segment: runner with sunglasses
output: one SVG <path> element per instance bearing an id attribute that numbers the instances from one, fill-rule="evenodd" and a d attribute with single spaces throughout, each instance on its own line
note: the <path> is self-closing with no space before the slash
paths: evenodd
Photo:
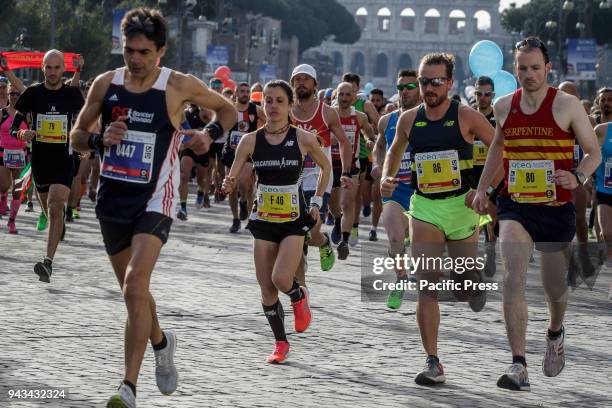
<path id="1" fill-rule="evenodd" d="M 410 148 L 404 152 L 397 176 L 397 186 L 390 197 L 382 197 L 383 207 L 382 216 L 389 243 L 388 248 L 389 257 L 394 258 L 398 255 L 402 256 L 405 252 L 405 239 L 409 232 L 409 222 L 406 212 L 409 211 L 410 202 L 414 189 L 411 184 L 412 176 Z M 403 70 L 398 73 L 397 85 L 399 110 L 393 112 L 381 117 L 378 125 L 380 134 L 373 151 L 374 162 L 372 171 L 372 175 L 375 180 L 379 180 L 381 176 L 386 153 L 391 146 L 395 137 L 397 123 L 401 114 L 417 106 L 419 102 L 419 90 L 416 70 Z M 387 306 L 391 309 L 399 309 L 402 303 L 404 295 L 404 289 L 395 289 L 388 294 Z M 406 270 L 396 269 L 397 283 L 407 279 Z"/>
<path id="2" fill-rule="evenodd" d="M 396 135 L 386 157 L 382 175 L 381 190 L 383 197 L 391 197 L 398 184 L 397 174 L 406 150 L 410 148 L 413 163 L 411 181 L 414 191 L 410 203 L 410 231 L 412 256 L 436 259 L 442 257 L 446 245 L 450 259 L 477 257 L 479 215 L 469 207 L 475 192 L 471 189 L 475 186 L 472 165 L 474 140 L 476 136 L 488 146 L 492 140 L 494 131 L 484 116 L 467 106 L 449 99 L 449 93 L 453 85 L 454 55 L 433 52 L 424 56 L 420 63 L 418 80 L 423 103 L 403 113 L 397 124 Z M 439 361 L 437 345 L 440 316 L 436 287 L 442 271 L 420 267 L 416 270 L 419 281 L 419 291 L 417 303 L 417 319 L 422 341 L 427 356 L 425 368 L 415 378 L 416 383 L 422 385 L 441 383 L 445 381 L 444 370 Z M 461 273 L 450 270 L 451 279 L 460 285 L 460 289 L 454 292 L 459 300 L 468 300 L 473 311 L 481 311 L 486 301 L 486 292 L 478 284 L 483 281 L 477 268 L 467 268 Z M 476 285 L 467 287 L 466 282 Z"/>
<path id="3" fill-rule="evenodd" d="M 595 171 L 601 160 L 601 153 L 591 124 L 579 100 L 548 85 L 547 76 L 552 68 L 546 46 L 537 37 L 529 37 L 516 43 L 514 61 L 515 72 L 521 87 L 511 95 L 501 97 L 494 106 L 497 123 L 495 139 L 490 148 L 473 206 L 481 215 L 487 212 L 488 199 L 486 190 L 502 166 L 506 175 L 503 189 L 497 199 L 501 247 L 505 272 L 503 287 L 505 325 L 512 354 L 512 363 L 497 382 L 498 387 L 514 390 L 530 390 L 525 354 L 528 313 L 525 291 L 529 259 L 534 247 L 542 253 L 541 272 L 543 286 L 549 306 L 550 320 L 546 337 L 546 350 L 542 365 L 544 376 L 555 377 L 564 369 L 564 316 L 569 295 L 566 280 L 568 248 L 575 234 L 575 213 L 572 201 L 572 191 Z M 576 140 L 584 152 L 584 157 L 573 171 L 573 153 Z"/>

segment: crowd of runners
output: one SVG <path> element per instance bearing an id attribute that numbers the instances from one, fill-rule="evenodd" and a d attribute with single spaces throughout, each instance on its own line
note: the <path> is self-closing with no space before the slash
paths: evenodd
<path id="1" fill-rule="evenodd" d="M 493 80 L 483 76 L 476 79 L 474 100 L 453 98 L 454 56 L 448 53 L 425 54 L 417 67 L 405 67 L 396 76 L 397 95 L 385 95 L 378 88 L 364 96 L 359 75 L 347 72 L 335 88 L 320 89 L 315 67 L 305 64 L 296 66 L 287 82 L 279 79 L 264 84 L 243 82 L 229 90 L 215 77 L 206 84 L 193 76 L 157 65 L 167 49 L 167 25 L 159 11 L 134 8 L 122 20 L 124 66 L 83 83 L 78 73 L 66 81 L 63 54 L 57 50 L 47 51 L 43 63 L 44 82 L 27 87 L 5 66 L 0 81 L 0 217 L 9 234 L 19 233 L 19 211 L 39 211 L 37 229 L 46 235 L 46 251 L 32 267 L 41 282 L 52 282 L 54 257 L 65 234 L 78 225 L 81 199 L 94 202 L 103 242 L 122 292 L 128 313 L 125 329 L 125 373 L 117 392 L 109 399 L 107 407 L 134 407 L 140 366 L 149 340 L 155 353 L 157 386 L 164 395 L 174 393 L 179 383 L 174 361 L 177 339 L 173 330 L 162 329 L 148 284 L 173 222 L 189 222 L 189 214 L 218 205 L 232 213 L 228 234 L 247 229 L 253 236 L 253 258 L 264 313 L 276 342 L 267 362 L 283 363 L 289 351 L 280 292 L 290 298 L 295 332 L 307 331 L 312 318 L 306 281 L 308 248 L 317 247 L 322 271 L 341 268 L 360 240 L 376 241 L 385 230 L 389 255 L 477 257 L 481 233 L 485 243 L 486 265 L 460 274 L 450 271 L 452 280 L 482 283 L 496 273 L 496 246 L 503 270 L 503 311 L 512 360 L 496 385 L 513 390 L 529 390 L 526 356 L 527 303 L 524 296 L 527 271 L 534 248 L 541 252 L 541 272 L 550 312 L 542 370 L 546 376 L 557 376 L 565 366 L 563 325 L 569 290 L 594 275 L 598 266 L 590 262 L 588 242 L 612 243 L 612 88 L 599 88 L 594 101 L 581 100 L 576 83 L 564 82 L 555 88 L 547 82 L 551 66 L 546 45 L 535 37 L 527 37 L 515 45 L 514 66 L 520 89 L 497 99 Z M 417 384 L 443 384 L 445 376 L 438 349 L 440 313 L 436 290 L 420 289 L 415 310 L 426 360 L 424 369 L 414 375 Z M 397 282 L 415 280 L 440 281 L 441 270 L 397 268 Z M 477 285 L 472 289 L 459 291 L 454 295 L 479 313 L 486 303 L 487 291 Z M 400 309 L 405 292 L 399 288 L 388 293 L 387 308 Z M 359 224 L 366 218 L 371 226 L 368 236 L 359 236 Z M 189 195 L 190 185 L 196 189 L 195 200 Z"/>

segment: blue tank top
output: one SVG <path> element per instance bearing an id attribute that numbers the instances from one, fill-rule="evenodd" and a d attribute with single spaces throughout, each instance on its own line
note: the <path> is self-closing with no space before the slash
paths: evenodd
<path id="1" fill-rule="evenodd" d="M 166 92 L 167 82 L 173 70 L 163 67 L 155 83 L 150 90 L 140 93 L 132 93 L 124 87 L 125 67 L 117 70 L 103 100 L 102 111 L 102 129 L 122 116 L 126 116 L 128 132 L 120 144 L 105 148 L 101 155 L 101 173 L 96 210 L 97 217 L 106 221 L 121 223 L 131 223 L 146 212 L 156 212 L 174 218 L 179 195 L 180 170 L 178 153 L 182 137 L 172 123 L 167 111 Z"/>
<path id="2" fill-rule="evenodd" d="M 602 160 L 596 171 L 596 188 L 597 192 L 608 194 L 612 194 L 612 123 L 608 123 L 607 125 L 604 144 L 602 146 Z"/>
<path id="3" fill-rule="evenodd" d="M 396 176 L 399 180 L 399 183 L 411 186 L 412 179 L 412 175 L 410 151 L 411 151 L 410 146 L 408 146 L 403 156 L 400 164 L 400 168 Z M 389 120 L 385 129 L 386 149 L 389 150 L 394 140 L 396 132 L 396 128 L 399 117 L 399 111 L 395 111 L 390 114 Z"/>

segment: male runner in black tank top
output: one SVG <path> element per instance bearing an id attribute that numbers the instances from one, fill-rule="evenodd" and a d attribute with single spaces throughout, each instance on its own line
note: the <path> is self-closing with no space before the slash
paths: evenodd
<path id="1" fill-rule="evenodd" d="M 73 148 L 84 153 L 96 149 L 102 151 L 102 170 L 96 214 L 99 218 L 106 249 L 117 278 L 122 289 L 128 312 L 125 340 L 126 355 L 124 380 L 116 394 L 108 401 L 108 407 L 134 407 L 138 374 L 149 337 L 156 354 L 156 375 L 158 387 L 163 394 L 171 394 L 177 388 L 177 376 L 173 361 L 176 344 L 175 335 L 170 331 L 161 332 L 155 310 L 155 303 L 149 291 L 150 277 L 163 244 L 166 242 L 177 202 L 179 177 L 178 151 L 182 133 L 190 136 L 191 140 L 184 145 L 198 154 L 205 153 L 215 138 L 234 125 L 236 113 L 234 108 L 225 98 L 212 92 L 196 77 L 156 66 L 166 50 L 166 23 L 159 11 L 143 8 L 130 10 L 124 17 L 121 26 L 124 42 L 123 54 L 126 67 L 100 75 L 93 84 L 84 107 L 71 134 Z M 185 103 L 192 103 L 217 111 L 216 119 L 202 131 L 190 130 L 179 132 Z M 87 131 L 102 114 L 104 135 L 92 135 Z"/>

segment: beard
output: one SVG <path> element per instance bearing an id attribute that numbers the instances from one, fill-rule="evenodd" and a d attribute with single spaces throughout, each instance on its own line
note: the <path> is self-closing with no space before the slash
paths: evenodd
<path id="1" fill-rule="evenodd" d="M 299 87 L 294 90 L 298 99 L 302 100 L 311 99 L 314 93 L 314 90 L 310 90 L 305 88 L 306 87 Z"/>
<path id="2" fill-rule="evenodd" d="M 416 106 L 418 99 L 418 95 L 414 98 L 404 98 L 400 97 L 400 107 L 402 110 L 406 110 L 410 109 L 415 106 Z"/>
<path id="3" fill-rule="evenodd" d="M 442 104 L 448 97 L 447 95 L 442 95 L 440 96 L 431 94 L 429 95 L 426 94 L 424 98 L 423 97 L 423 101 L 428 107 L 433 108 L 434 108 Z M 428 101 L 428 97 L 430 97 L 433 96 L 436 98 L 432 101 Z"/>
<path id="4" fill-rule="evenodd" d="M 248 97 L 242 97 L 244 98 L 239 98 L 237 99 L 239 103 L 243 104 L 247 104 L 249 102 L 250 98 Z"/>

